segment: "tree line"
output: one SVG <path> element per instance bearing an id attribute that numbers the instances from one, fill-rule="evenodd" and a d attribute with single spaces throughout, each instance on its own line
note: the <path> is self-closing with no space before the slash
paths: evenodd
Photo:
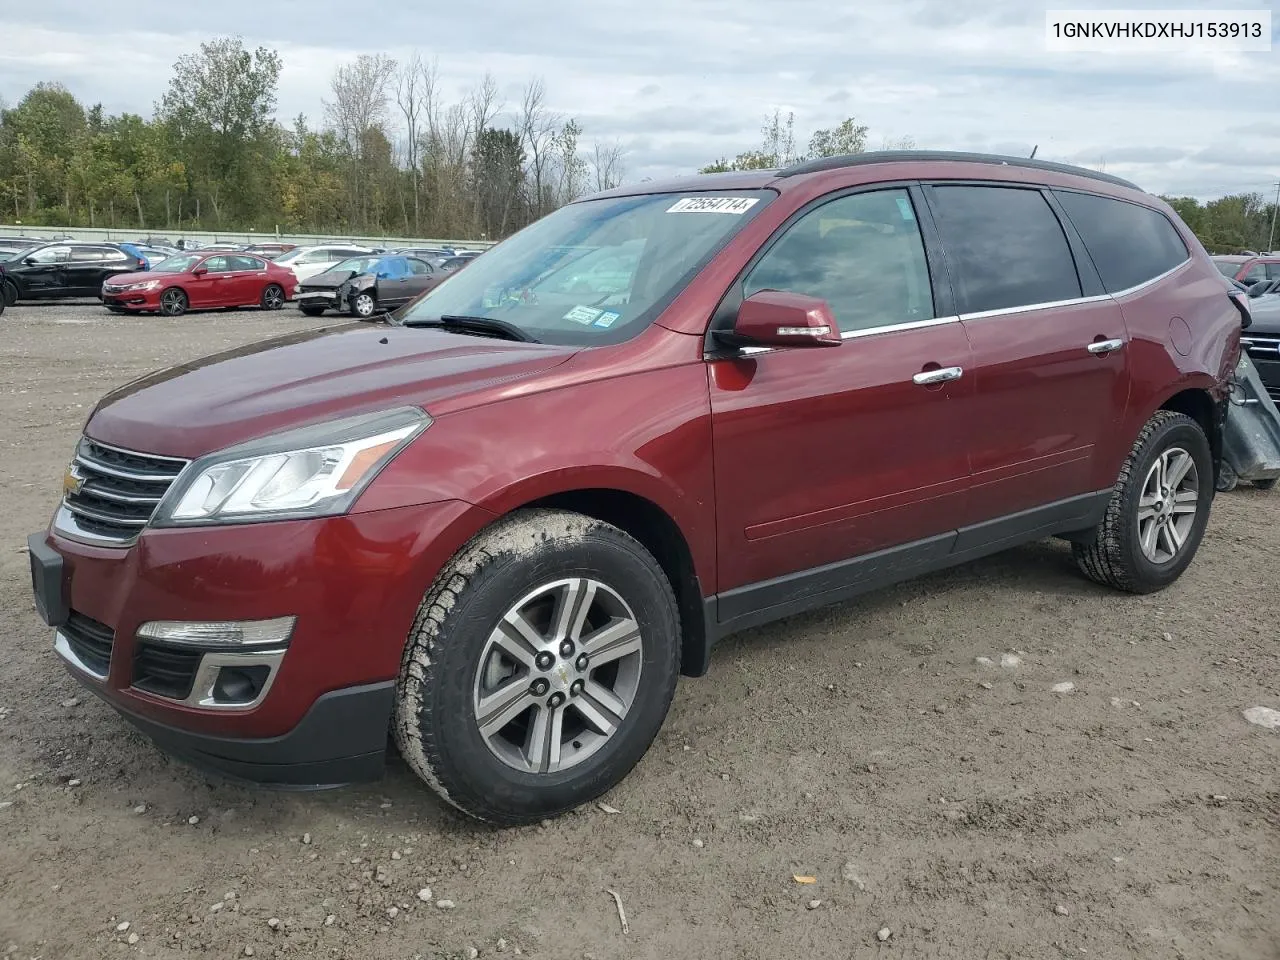
<path id="1" fill-rule="evenodd" d="M 285 125 L 275 118 L 281 58 L 272 48 L 247 49 L 239 37 L 220 37 L 177 59 L 168 87 L 149 118 L 130 113 L 106 116 L 100 104 L 85 106 L 61 83 L 38 83 L 12 108 L 0 110 L 0 219 L 32 225 L 127 227 L 142 231 L 205 230 L 382 235 L 477 239 L 502 237 L 586 192 L 616 186 L 623 176 L 624 152 L 618 143 L 585 142 L 579 121 L 551 111 L 542 79 L 528 81 L 517 104 L 504 103 L 496 79 L 487 73 L 461 100 L 446 103 L 435 64 L 416 52 L 400 63 L 384 55 L 365 55 L 335 69 L 319 124 L 302 115 Z"/>

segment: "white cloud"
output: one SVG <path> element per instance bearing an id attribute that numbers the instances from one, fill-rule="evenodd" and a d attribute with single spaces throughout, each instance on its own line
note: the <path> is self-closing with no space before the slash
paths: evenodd
<path id="1" fill-rule="evenodd" d="M 489 70 L 512 105 L 529 77 L 543 76 L 552 110 L 584 118 L 587 137 L 618 138 L 631 148 L 627 162 L 631 178 L 692 172 L 701 163 L 755 146 L 764 115 L 776 108 L 795 110 L 798 138 L 852 114 L 870 127 L 870 142 L 910 135 L 921 148 L 1038 150 L 1038 157 L 1102 165 L 1153 190 L 1209 197 L 1244 189 L 1264 191 L 1280 172 L 1277 132 L 1261 93 L 1280 86 L 1280 59 L 1269 53 L 1168 56 L 1046 54 L 1043 8 L 1015 0 L 906 0 L 884 5 L 834 5 L 824 0 L 649 0 L 639 9 L 621 0 L 562 0 L 555 4 L 484 0 L 483 5 L 350 4 L 342 0 L 261 3 L 221 0 L 216 19 L 194 15 L 180 4 L 147 8 L 145 29 L 129 29 L 115 11 L 70 0 L 45 0 L 7 24 L 0 55 L 0 96 L 13 103 L 37 80 L 61 80 L 86 102 L 102 101 L 106 110 L 148 113 L 167 87 L 173 61 L 211 35 L 193 24 L 235 24 L 249 46 L 274 46 L 283 58 L 278 114 L 286 121 L 301 112 L 318 123 L 332 68 L 364 51 L 405 57 L 414 46 L 438 61 L 444 95 L 460 97 Z M 1124 6 L 1174 7 L 1176 1 L 1128 0 Z"/>

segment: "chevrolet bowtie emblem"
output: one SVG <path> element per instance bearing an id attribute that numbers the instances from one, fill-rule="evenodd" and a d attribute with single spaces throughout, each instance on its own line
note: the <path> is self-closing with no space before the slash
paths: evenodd
<path id="1" fill-rule="evenodd" d="M 79 493 L 83 487 L 85 482 L 85 477 L 79 473 L 75 465 L 69 465 L 65 471 L 63 481 L 63 493 L 65 497 Z"/>

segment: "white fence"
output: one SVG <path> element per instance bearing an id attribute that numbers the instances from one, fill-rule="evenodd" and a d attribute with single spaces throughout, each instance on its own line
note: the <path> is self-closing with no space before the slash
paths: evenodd
<path id="1" fill-rule="evenodd" d="M 248 243 L 284 242 L 302 245 L 310 245 L 335 241 L 387 248 L 406 247 L 447 247 L 480 250 L 493 246 L 494 241 L 434 239 L 384 235 L 379 236 L 334 234 L 326 235 L 311 235 L 282 233 L 183 231 L 167 231 L 163 229 L 66 227 L 30 226 L 19 224 L 0 224 L 0 237 L 28 237 L 39 240 L 58 238 L 69 236 L 76 240 L 86 241 L 131 242 L 148 237 L 163 238 L 175 243 L 180 239 L 196 243 L 219 242 Z"/>

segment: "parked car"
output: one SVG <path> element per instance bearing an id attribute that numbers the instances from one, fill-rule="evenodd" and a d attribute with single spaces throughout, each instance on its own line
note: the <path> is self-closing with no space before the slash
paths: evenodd
<path id="1" fill-rule="evenodd" d="M 244 248 L 245 252 L 253 253 L 264 257 L 268 259 L 274 259 L 281 255 L 295 248 L 296 244 L 284 243 L 260 243 L 248 245 Z"/>
<path id="2" fill-rule="evenodd" d="M 22 237 L 6 237 L 0 237 L 0 258 L 4 258 L 8 253 L 29 248 L 40 245 L 45 242 L 37 239 Z"/>
<path id="3" fill-rule="evenodd" d="M 413 256 L 428 261 L 447 258 L 455 255 L 451 249 L 435 247 L 406 247 L 395 249 L 392 253 L 405 256 Z"/>
<path id="4" fill-rule="evenodd" d="M 239 243 L 227 241 L 218 241 L 200 244 L 196 249 L 199 251 L 210 252 L 214 251 L 227 252 L 234 252 L 243 250 L 246 245 Z M 187 249 L 191 250 L 191 245 L 188 243 Z"/>
<path id="5" fill-rule="evenodd" d="M 461 269 L 471 263 L 474 258 L 457 256 L 437 258 L 429 261 L 435 269 L 444 273 L 451 273 Z"/>
<path id="6" fill-rule="evenodd" d="M 395 255 L 358 257 L 346 260 L 298 284 L 294 289 L 294 298 L 302 312 L 309 316 L 317 316 L 329 309 L 341 310 L 363 319 L 397 308 L 442 281 L 446 276 L 421 259 Z"/>
<path id="7" fill-rule="evenodd" d="M 245 254 L 195 252 L 168 257 L 151 270 L 112 278 L 100 288 L 103 302 L 113 312 L 157 312 L 167 316 L 179 316 L 191 309 L 226 308 L 258 306 L 267 311 L 283 307 L 296 281 L 291 271 L 263 258 Z"/>
<path id="8" fill-rule="evenodd" d="M 12 288 L 14 300 L 98 296 L 106 278 L 147 269 L 145 261 L 113 245 L 101 244 L 52 242 L 20 251 L 5 263 L 7 284 Z"/>
<path id="9" fill-rule="evenodd" d="M 570 203 L 520 231 L 377 327 L 346 323 L 289 335 L 156 373 L 106 395 L 86 422 L 49 529 L 28 539 L 35 601 L 71 674 L 165 748 L 200 765 L 240 777 L 305 787 L 379 778 L 390 728 L 407 765 L 456 809 L 495 824 L 533 823 L 589 801 L 619 782 L 648 749 L 670 706 L 679 674 L 706 674 L 713 646 L 724 635 L 1047 536 L 1065 537 L 1084 576 L 1128 593 L 1153 593 L 1176 581 L 1194 558 L 1210 514 L 1222 427 L 1247 309 L 1167 203 L 1114 176 L 1039 160 L 897 150 L 812 161 L 789 168 L 641 183 Z M 606 307 L 554 280 L 577 270 L 581 247 L 604 248 L 643 239 L 639 265 Z"/>
<path id="10" fill-rule="evenodd" d="M 1252 322 L 1243 335 L 1242 342 L 1273 402 L 1280 403 L 1280 296 L 1271 295 L 1250 300 L 1248 304 Z"/>
<path id="11" fill-rule="evenodd" d="M 1222 255 L 1211 258 L 1222 276 L 1238 280 L 1247 286 L 1260 281 L 1270 279 L 1280 279 L 1280 256 L 1258 255 Z"/>
<path id="12" fill-rule="evenodd" d="M 371 255 L 373 251 L 368 248 L 351 245 L 319 245 L 298 247 L 275 258 L 275 262 L 292 270 L 300 282 L 301 281 L 327 270 L 341 261 L 354 257 Z"/>

